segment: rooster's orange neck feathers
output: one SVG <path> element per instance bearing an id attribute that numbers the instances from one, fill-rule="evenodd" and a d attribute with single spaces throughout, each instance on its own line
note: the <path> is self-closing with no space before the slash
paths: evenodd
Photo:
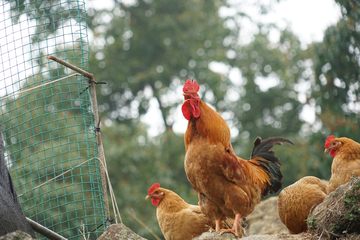
<path id="1" fill-rule="evenodd" d="M 185 134 L 185 144 L 186 150 L 188 145 L 192 140 L 195 134 L 199 134 L 204 137 L 206 137 L 209 143 L 216 143 L 220 142 L 226 150 L 233 151 L 230 141 L 230 131 L 228 126 L 224 119 L 214 110 L 210 107 L 200 100 L 199 107 L 200 113 L 200 117 L 196 118 L 192 116 L 190 117 L 186 133 Z"/>
<path id="2" fill-rule="evenodd" d="M 182 107 L 182 111 L 185 118 L 189 121 L 187 130 L 185 134 L 185 144 L 186 150 L 188 145 L 191 141 L 195 134 L 199 134 L 206 137 L 209 143 L 214 143 L 221 142 L 225 149 L 233 152 L 232 147 L 230 141 L 230 131 L 228 126 L 224 119 L 214 110 L 202 101 L 197 93 L 199 89 L 199 85 L 194 80 L 188 79 L 184 85 L 183 90 L 185 99 Z"/>

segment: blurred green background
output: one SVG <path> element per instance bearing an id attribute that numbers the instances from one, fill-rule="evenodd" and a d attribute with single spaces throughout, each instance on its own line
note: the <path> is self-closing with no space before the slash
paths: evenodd
<path id="1" fill-rule="evenodd" d="M 97 85 L 97 92 L 102 125 L 101 129 L 107 136 L 103 141 L 110 176 L 124 224 L 145 238 L 153 239 L 149 232 L 130 216 L 129 212 L 132 207 L 137 216 L 156 233 L 162 237 L 155 215 L 155 207 L 144 199 L 150 186 L 156 182 L 180 195 L 187 202 L 197 205 L 197 196 L 186 177 L 183 166 L 184 152 L 183 133 L 187 127 L 179 109 L 183 101 L 182 86 L 186 79 L 193 78 L 201 85 L 200 94 L 203 100 L 215 108 L 229 124 L 233 135 L 232 144 L 237 154 L 243 158 L 248 159 L 252 150 L 253 141 L 258 135 L 264 139 L 273 136 L 282 136 L 294 142 L 294 146 L 286 145 L 274 147 L 276 154 L 281 158 L 284 188 L 304 176 L 310 175 L 329 180 L 332 157 L 323 153 L 325 140 L 328 135 L 339 137 L 345 136 L 359 142 L 360 95 L 359 90 L 360 2 L 352 0 L 336 0 L 342 11 L 339 21 L 325 30 L 323 41 L 315 42 L 304 46 L 290 28 L 284 28 L 272 23 L 256 21 L 244 11 L 245 5 L 219 0 L 179 0 L 175 1 L 157 0 L 138 0 L 130 4 L 123 1 L 114 1 L 114 8 L 100 10 L 89 7 L 87 13 L 87 25 L 93 35 L 90 44 L 90 54 L 89 71 L 94 73 L 96 81 L 105 81 L 108 85 Z M 272 10 L 271 5 L 279 1 L 255 2 L 250 5 L 261 14 L 269 14 Z M 254 29 L 254 34 L 244 41 L 240 38 L 245 24 Z M 279 36 L 276 42 L 271 41 L 269 35 L 275 31 Z M 231 14 L 219 14 L 228 9 Z"/>

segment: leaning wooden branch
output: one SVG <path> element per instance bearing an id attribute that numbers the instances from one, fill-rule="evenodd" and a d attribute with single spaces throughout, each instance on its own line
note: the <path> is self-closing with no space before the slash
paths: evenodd
<path id="1" fill-rule="evenodd" d="M 98 154 L 98 155 L 103 164 L 100 164 L 101 174 L 101 178 L 103 193 L 104 200 L 107 214 L 107 220 L 110 220 L 110 213 L 108 200 L 107 189 L 105 171 L 104 167 L 106 167 L 105 157 L 100 132 L 98 131 L 96 132 L 97 136 Z M 47 58 L 56 62 L 79 73 L 88 78 L 91 80 L 94 80 L 94 74 L 90 73 L 87 72 L 73 65 L 55 57 L 56 56 L 49 55 Z M 94 117 L 95 126 L 100 123 L 99 122 L 99 116 L 97 107 L 97 103 L 95 86 L 95 82 L 93 81 L 89 81 L 91 86 L 92 94 L 90 95 L 91 99 Z"/>
<path id="2" fill-rule="evenodd" d="M 90 73 L 87 72 L 73 65 L 62 60 L 57 58 L 57 57 L 50 55 L 46 57 L 49 59 L 59 63 L 60 64 L 73 70 L 79 73 L 88 78 L 93 80 L 94 78 L 94 74 Z"/>

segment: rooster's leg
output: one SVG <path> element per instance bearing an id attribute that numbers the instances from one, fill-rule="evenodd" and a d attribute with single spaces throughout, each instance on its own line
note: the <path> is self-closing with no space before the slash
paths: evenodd
<path id="1" fill-rule="evenodd" d="M 220 232 L 220 236 L 221 235 L 227 232 L 231 232 L 235 234 L 235 236 L 239 236 L 238 233 L 238 225 L 241 218 L 241 214 L 236 214 L 235 216 L 234 225 L 233 223 L 233 228 L 231 229 L 225 229 Z"/>
<path id="2" fill-rule="evenodd" d="M 219 217 L 216 221 L 216 229 L 215 230 L 216 232 L 220 231 L 221 220 L 222 218 L 223 217 Z"/>

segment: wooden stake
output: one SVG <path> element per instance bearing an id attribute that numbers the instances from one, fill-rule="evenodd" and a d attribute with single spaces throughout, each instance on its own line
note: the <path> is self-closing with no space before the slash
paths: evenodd
<path id="1" fill-rule="evenodd" d="M 100 161 L 104 164 L 100 164 L 101 176 L 102 187 L 104 200 L 107 214 L 107 219 L 110 220 L 110 213 L 108 200 L 107 189 L 105 170 L 104 168 L 106 167 L 105 156 L 101 138 L 101 134 L 100 131 L 96 131 L 97 139 L 98 154 Z M 87 72 L 81 69 L 54 56 L 50 55 L 46 58 L 56 62 L 75 71 L 88 78 L 91 80 L 94 80 L 94 74 L 90 73 Z M 92 108 L 94 116 L 94 123 L 96 128 L 98 123 L 99 125 L 99 119 L 97 99 L 96 94 L 95 83 L 94 81 L 90 81 L 91 91 L 92 89 L 92 94 L 90 94 L 91 104 L 92 102 Z"/>

